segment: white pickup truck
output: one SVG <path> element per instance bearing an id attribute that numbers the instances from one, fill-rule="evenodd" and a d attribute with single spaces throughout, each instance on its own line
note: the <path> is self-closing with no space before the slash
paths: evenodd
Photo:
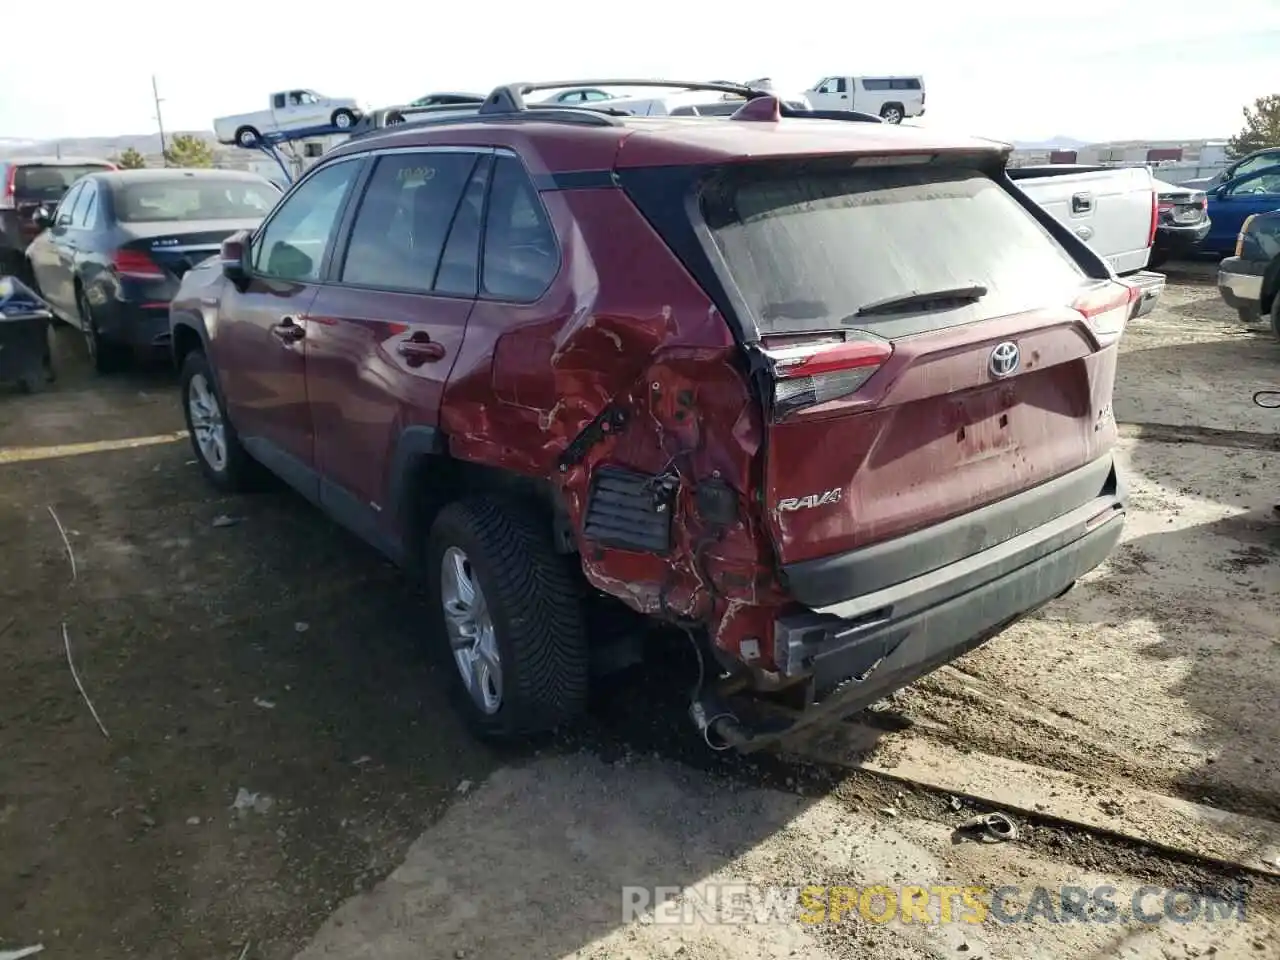
<path id="1" fill-rule="evenodd" d="M 1143 295 L 1137 315 L 1142 317 L 1151 311 L 1163 290 L 1165 281 L 1164 275 L 1146 270 L 1158 220 L 1157 184 L 1147 167 L 1106 168 L 1075 165 L 1044 165 L 1008 168 L 1008 173 L 1019 188 L 1083 241 L 1109 264 L 1116 274 L 1139 285 Z"/>
<path id="2" fill-rule="evenodd" d="M 318 127 L 332 127 L 339 131 L 349 130 L 363 113 L 356 100 L 348 98 L 330 98 L 308 89 L 296 89 L 270 94 L 267 109 L 251 113 L 218 118 L 214 120 L 214 131 L 218 142 L 248 148 L 258 146 L 264 134 L 294 131 Z"/>

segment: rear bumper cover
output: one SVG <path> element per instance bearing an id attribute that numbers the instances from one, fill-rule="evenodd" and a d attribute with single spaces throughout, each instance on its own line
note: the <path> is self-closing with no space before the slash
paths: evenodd
<path id="1" fill-rule="evenodd" d="M 1165 289 L 1166 283 L 1165 275 L 1147 270 L 1141 270 L 1125 275 L 1122 279 L 1139 287 L 1140 298 L 1133 317 L 1135 319 L 1147 316 L 1153 311 Z"/>
<path id="2" fill-rule="evenodd" d="M 925 573 L 781 617 L 775 624 L 774 656 L 778 670 L 787 677 L 810 677 L 816 717 L 836 709 L 849 712 L 866 706 L 958 656 L 1069 589 L 1076 579 L 1102 563 L 1121 537 L 1127 497 L 1124 486 L 1109 455 L 1102 460 L 1028 492 L 960 518 L 978 537 L 989 530 L 1008 532 L 1020 506 L 1033 513 L 1073 496 L 1085 485 L 1094 484 L 1093 492 L 1059 515 Z M 889 567 L 915 553 L 916 546 L 894 554 L 877 545 L 839 557 L 849 574 L 863 568 L 862 559 L 874 560 L 876 550 Z M 792 564 L 790 581 L 807 594 L 803 580 Z M 945 550 L 946 543 L 935 536 L 933 546 Z"/>

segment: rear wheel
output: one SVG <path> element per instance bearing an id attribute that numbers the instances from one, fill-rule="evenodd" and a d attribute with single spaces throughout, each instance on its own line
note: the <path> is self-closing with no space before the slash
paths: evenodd
<path id="1" fill-rule="evenodd" d="M 902 106 L 895 103 L 883 105 L 879 114 L 884 122 L 893 124 L 897 124 L 901 123 L 904 117 L 904 112 Z"/>
<path id="2" fill-rule="evenodd" d="M 207 359 L 198 349 L 188 354 L 184 361 L 180 379 L 180 386 L 184 415 L 192 445 L 201 471 L 214 486 L 226 492 L 239 492 L 248 490 L 255 486 L 259 473 L 257 465 L 243 447 L 234 428 L 226 417 L 225 408 Z"/>
<path id="3" fill-rule="evenodd" d="M 356 118 L 353 111 L 344 108 L 334 111 L 331 117 L 331 122 L 334 127 L 344 130 L 349 129 L 354 125 Z"/>
<path id="4" fill-rule="evenodd" d="M 86 340 L 86 347 L 92 364 L 96 372 L 103 374 L 116 372 L 126 365 L 129 354 L 127 349 L 104 338 L 98 328 L 91 305 L 84 290 L 80 288 L 77 293 L 77 306 L 81 321 L 81 328 Z"/>
<path id="5" fill-rule="evenodd" d="M 587 702 L 589 665 L 580 588 L 562 557 L 556 554 L 538 514 L 521 504 L 479 497 L 450 504 L 439 513 L 428 537 L 425 566 L 432 613 L 443 634 L 436 642 L 436 651 L 449 665 L 454 700 L 473 731 L 487 738 L 510 738 L 549 732 L 582 714 Z"/>
<path id="6" fill-rule="evenodd" d="M 251 148 L 256 147 L 260 139 L 259 131 L 250 126 L 245 126 L 240 128 L 236 131 L 235 138 L 236 143 L 241 147 L 246 148 Z"/>

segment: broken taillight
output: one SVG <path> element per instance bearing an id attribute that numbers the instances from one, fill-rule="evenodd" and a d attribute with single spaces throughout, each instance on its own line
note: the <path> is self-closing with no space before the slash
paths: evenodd
<path id="1" fill-rule="evenodd" d="M 140 279 L 150 279 L 163 278 L 165 274 L 162 268 L 145 252 L 126 248 L 115 251 L 112 260 L 112 267 L 119 276 Z"/>
<path id="2" fill-rule="evenodd" d="M 883 339 L 859 332 L 854 340 L 838 334 L 807 337 L 778 338 L 765 343 L 764 350 L 774 366 L 774 409 L 776 417 L 783 417 L 798 410 L 847 396 L 858 390 L 892 354 L 892 344 Z"/>
<path id="3" fill-rule="evenodd" d="M 1139 286 L 1121 280 L 1103 282 L 1085 292 L 1072 303 L 1072 307 L 1084 317 L 1098 340 L 1104 347 L 1119 339 L 1141 293 Z"/>

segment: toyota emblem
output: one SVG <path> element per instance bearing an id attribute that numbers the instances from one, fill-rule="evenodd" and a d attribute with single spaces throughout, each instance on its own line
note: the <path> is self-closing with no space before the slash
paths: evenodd
<path id="1" fill-rule="evenodd" d="M 989 368 L 992 375 L 997 378 L 1008 377 L 1017 371 L 1020 361 L 1020 351 L 1018 345 L 1011 341 L 1006 341 L 999 344 L 992 350 L 989 360 Z"/>

